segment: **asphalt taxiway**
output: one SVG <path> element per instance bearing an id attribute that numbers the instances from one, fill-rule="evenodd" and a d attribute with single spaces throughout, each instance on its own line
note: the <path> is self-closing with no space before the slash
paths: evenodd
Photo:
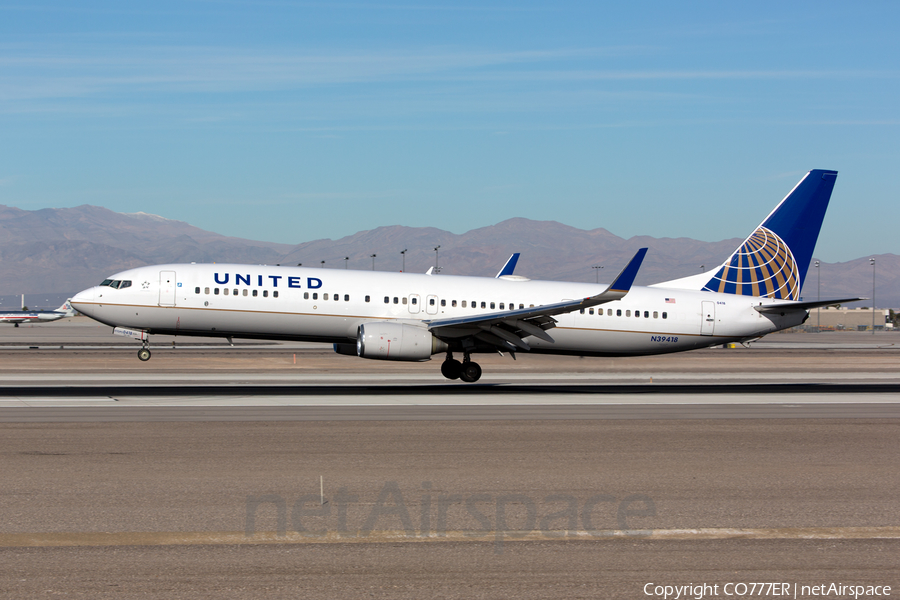
<path id="1" fill-rule="evenodd" d="M 77 318 L 73 322 L 0 330 L 0 455 L 3 459 L 0 596 L 26 598 L 62 594 L 72 597 L 497 597 L 644 598 L 644 585 L 776 581 L 801 584 L 850 583 L 900 586 L 900 409 L 900 357 L 892 334 L 790 334 L 770 336 L 751 346 L 656 357 L 600 359 L 519 355 L 479 357 L 486 376 L 475 386 L 443 380 L 438 363 L 378 363 L 340 356 L 319 345 L 155 339 L 152 361 L 138 362 L 134 341 L 111 337 L 108 329 Z"/>

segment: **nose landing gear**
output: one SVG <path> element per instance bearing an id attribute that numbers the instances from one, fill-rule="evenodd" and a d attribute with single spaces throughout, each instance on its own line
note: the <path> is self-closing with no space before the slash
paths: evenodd
<path id="1" fill-rule="evenodd" d="M 138 358 L 142 361 L 148 361 L 151 357 L 151 353 L 149 349 L 149 342 L 145 340 L 143 343 L 142 347 L 137 354 Z"/>

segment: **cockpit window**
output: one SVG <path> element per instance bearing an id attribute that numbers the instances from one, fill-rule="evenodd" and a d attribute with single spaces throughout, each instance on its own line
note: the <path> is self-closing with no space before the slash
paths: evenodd
<path id="1" fill-rule="evenodd" d="M 119 286 L 119 289 L 123 289 L 131 286 L 132 285 L 132 281 L 128 280 L 123 280 Z"/>
<path id="2" fill-rule="evenodd" d="M 114 280 L 108 285 L 113 288 L 118 289 L 121 283 L 121 281 L 119 280 Z"/>
<path id="3" fill-rule="evenodd" d="M 101 286 L 110 286 L 110 284 L 114 281 L 111 279 L 104 279 L 100 285 Z"/>

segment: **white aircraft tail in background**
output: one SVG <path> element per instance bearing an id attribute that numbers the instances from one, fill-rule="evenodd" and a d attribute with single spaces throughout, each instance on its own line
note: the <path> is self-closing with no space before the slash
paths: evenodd
<path id="1" fill-rule="evenodd" d="M 17 328 L 20 323 L 39 323 L 56 321 L 63 318 L 76 316 L 77 312 L 71 305 L 71 299 L 68 299 L 64 304 L 54 311 L 0 311 L 0 323 L 13 323 Z"/>

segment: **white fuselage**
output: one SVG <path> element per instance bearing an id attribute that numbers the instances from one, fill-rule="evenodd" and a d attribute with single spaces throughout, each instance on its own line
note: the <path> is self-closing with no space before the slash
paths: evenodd
<path id="1" fill-rule="evenodd" d="M 116 274 L 111 280 L 131 282 L 118 289 L 108 285 L 91 287 L 72 298 L 72 305 L 80 312 L 110 326 L 163 334 L 293 340 L 354 344 L 360 324 L 383 320 L 413 323 L 488 313 L 590 297 L 606 288 L 596 284 L 527 280 L 523 278 L 493 278 L 225 264 L 172 264 L 132 269 Z M 760 314 L 752 306 L 774 302 L 764 298 L 679 289 L 634 286 L 624 298 L 589 309 L 555 316 L 558 325 L 548 331 L 554 339 L 552 343 L 533 337 L 526 338 L 533 351 L 585 355 L 631 355 L 673 352 L 750 339 L 803 322 L 807 311 L 790 311 L 782 315 Z"/>

